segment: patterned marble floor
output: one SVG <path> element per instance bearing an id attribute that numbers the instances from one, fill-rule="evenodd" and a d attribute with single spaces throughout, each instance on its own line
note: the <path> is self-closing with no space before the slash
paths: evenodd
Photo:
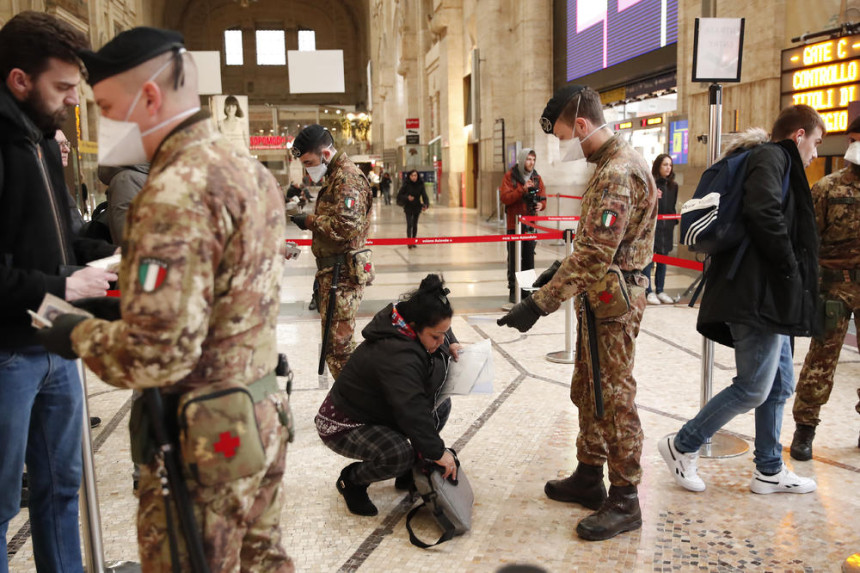
<path id="1" fill-rule="evenodd" d="M 332 380 L 316 375 L 319 334 L 318 314 L 307 310 L 314 265 L 307 251 L 286 269 L 278 334 L 280 349 L 288 354 L 297 378 L 292 399 L 299 435 L 289 451 L 282 512 L 284 544 L 301 572 L 354 571 L 381 572 L 446 571 L 491 572 L 510 564 L 531 564 L 552 572 L 588 571 L 838 571 L 846 557 L 860 550 L 860 451 L 857 447 L 860 418 L 854 410 L 860 361 L 856 348 L 844 347 L 832 397 L 823 411 L 813 461 L 798 463 L 784 455 L 787 464 L 799 474 L 816 478 L 820 488 L 813 494 L 756 496 L 747 490 L 753 469 L 751 452 L 729 459 L 702 459 L 700 472 L 709 487 L 699 495 L 676 487 L 656 450 L 656 439 L 676 429 L 699 409 L 701 339 L 694 330 L 696 311 L 680 304 L 647 308 L 639 337 L 635 374 L 639 386 L 637 401 L 646 438 L 642 460 L 645 474 L 640 489 L 644 528 L 602 543 L 578 540 L 573 529 L 588 510 L 547 500 L 543 492 L 544 481 L 568 474 L 575 465 L 576 410 L 567 398 L 572 366 L 547 362 L 544 354 L 565 348 L 563 311 L 542 319 L 526 336 L 495 325 L 506 297 L 504 244 L 375 247 L 378 278 L 366 293 L 358 321 L 360 327 L 382 306 L 416 285 L 427 272 L 442 271 L 448 282 L 455 311 L 454 329 L 463 343 L 492 339 L 496 383 L 493 394 L 455 397 L 452 415 L 442 437 L 458 451 L 475 490 L 474 527 L 470 533 L 429 551 L 410 546 L 403 520 L 412 503 L 389 482 L 371 486 L 369 493 L 381 512 L 374 518 L 350 515 L 333 485 L 345 461 L 324 447 L 316 435 L 312 419 Z M 134 521 L 136 501 L 132 493 L 127 428 L 130 392 L 108 386 L 88 376 L 89 408 L 105 421 L 93 434 L 106 560 L 136 560 Z M 495 234 L 500 229 L 469 210 L 434 208 L 420 218 L 419 236 Z M 8 527 L 12 572 L 35 571 L 25 509 Z M 378 237 L 403 237 L 403 215 L 397 207 L 376 206 L 372 234 Z M 732 352 L 719 346 L 715 353 L 714 384 L 718 392 L 734 375 Z M 750 413 L 733 420 L 725 429 L 751 443 L 754 418 Z M 666 291 L 679 295 L 695 277 L 690 272 L 670 272 Z M 562 254 L 563 248 L 542 242 L 536 254 L 540 269 Z M 783 444 L 788 445 L 794 427 L 788 402 L 784 416 Z M 428 538 L 437 533 L 430 520 L 417 521 L 418 534 Z M 799 339 L 794 362 L 798 374 L 809 342 Z M 289 237 L 307 235 L 291 227 Z"/>

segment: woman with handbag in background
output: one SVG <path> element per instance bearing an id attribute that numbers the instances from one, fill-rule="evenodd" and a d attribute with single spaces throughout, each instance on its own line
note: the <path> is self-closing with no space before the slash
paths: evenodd
<path id="1" fill-rule="evenodd" d="M 652 172 L 658 188 L 658 215 L 675 214 L 678 190 L 671 156 L 662 153 L 655 160 L 652 167 Z M 652 262 L 642 271 L 649 280 L 649 285 L 646 291 L 647 304 L 658 305 L 662 303 L 672 304 L 676 301 L 670 296 L 663 292 L 667 268 L 666 263 Z M 657 220 L 654 238 L 654 253 L 661 255 L 668 255 L 674 247 L 673 241 L 674 229 L 678 222 L 677 220 Z M 653 284 L 651 280 L 651 269 L 656 267 Z M 652 292 L 652 283 L 655 288 Z"/>
<path id="2" fill-rule="evenodd" d="M 344 467 L 336 483 L 337 489 L 344 498 L 350 513 L 372 517 L 379 512 L 366 492 L 369 484 L 394 478 L 397 489 L 409 489 L 412 483 L 412 468 L 418 456 L 444 467 L 444 477 L 456 477 L 456 461 L 439 434 L 446 422 L 451 408 L 450 397 L 437 404 L 437 398 L 445 380 L 450 359 L 457 360 L 461 348 L 450 328 L 453 312 L 447 297 L 448 291 L 439 275 L 431 274 L 423 279 L 419 288 L 378 312 L 362 332 L 364 340 L 353 353 L 320 408 L 315 420 L 318 433 L 327 447 L 345 457 L 361 460 Z"/>

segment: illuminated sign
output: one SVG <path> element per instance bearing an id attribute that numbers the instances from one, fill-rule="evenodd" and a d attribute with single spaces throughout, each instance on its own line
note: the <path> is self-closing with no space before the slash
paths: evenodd
<path id="1" fill-rule="evenodd" d="M 633 123 L 629 121 L 621 123 L 615 125 L 615 129 L 618 130 L 630 129 L 633 125 Z"/>
<path id="2" fill-rule="evenodd" d="M 653 118 L 642 119 L 642 127 L 648 127 L 656 125 L 659 125 L 663 123 L 663 117 L 651 117 Z"/>
<path id="3" fill-rule="evenodd" d="M 809 105 L 818 111 L 824 120 L 828 133 L 846 131 L 848 124 L 848 105 L 852 102 L 860 99 L 860 35 L 838 38 L 782 51 L 781 107 L 799 104 Z"/>
<path id="4" fill-rule="evenodd" d="M 250 145 L 251 149 L 263 150 L 266 149 L 287 149 L 287 138 L 284 136 L 250 136 Z"/>

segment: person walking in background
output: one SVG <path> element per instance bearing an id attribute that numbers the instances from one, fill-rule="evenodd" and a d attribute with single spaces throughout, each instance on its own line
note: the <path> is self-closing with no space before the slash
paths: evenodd
<path id="1" fill-rule="evenodd" d="M 385 206 L 391 204 L 391 188 L 392 182 L 391 175 L 386 171 L 382 176 L 379 184 L 380 190 L 383 196 Z"/>
<path id="2" fill-rule="evenodd" d="M 98 167 L 98 176 L 100 181 L 107 186 L 106 192 L 107 204 L 107 216 L 111 240 L 114 244 L 121 245 L 126 219 L 126 214 L 134 198 L 145 184 L 149 174 L 149 163 L 143 163 L 138 165 L 120 167 L 103 165 Z"/>
<path id="3" fill-rule="evenodd" d="M 835 371 L 853 312 L 856 332 L 860 310 L 860 116 L 852 122 L 847 131 L 849 146 L 845 155 L 846 167 L 818 181 L 811 189 L 816 222 L 820 240 L 819 255 L 821 292 L 825 311 L 823 332 L 812 339 L 797 385 L 793 413 L 796 428 L 790 450 L 791 457 L 802 462 L 812 458 L 812 444 L 819 418 L 820 409 L 828 400 L 833 387 Z M 854 407 L 860 414 L 860 402 Z"/>
<path id="4" fill-rule="evenodd" d="M 526 215 L 533 216 L 544 209 L 546 204 L 546 193 L 543 181 L 535 169 L 536 155 L 534 149 L 524 148 L 517 156 L 517 163 L 504 175 L 500 188 L 500 199 L 505 205 L 507 229 L 507 235 L 515 234 L 516 217 Z M 515 251 L 516 245 L 511 240 L 507 245 L 507 278 L 509 293 L 509 302 L 515 302 Z M 533 269 L 536 241 L 521 241 L 521 271 Z M 527 225 L 523 225 L 520 230 L 524 234 L 533 233 L 534 229 Z"/>
<path id="5" fill-rule="evenodd" d="M 429 208 L 429 201 L 424 184 L 420 179 L 417 169 L 409 171 L 406 179 L 398 192 L 397 203 L 403 207 L 406 216 L 407 238 L 416 238 L 417 232 L 418 221 L 421 213 Z M 414 244 L 410 244 L 407 248 L 412 249 L 418 246 Z"/>
<path id="6" fill-rule="evenodd" d="M 724 155 L 750 148 L 743 187 L 742 217 L 750 242 L 732 280 L 727 279 L 733 269 L 739 246 L 711 256 L 696 328 L 706 338 L 734 348 L 737 373 L 730 385 L 710 399 L 704 407 L 676 433 L 661 437 L 657 447 L 677 484 L 690 491 L 704 492 L 706 485 L 697 472 L 698 451 L 702 444 L 738 415 L 755 408 L 755 469 L 749 488 L 755 494 L 813 492 L 817 486 L 813 479 L 797 476 L 784 465 L 780 437 L 784 405 L 795 389 L 791 336 L 809 336 L 813 333 L 818 286 L 818 242 L 811 194 L 804 169 L 812 163 L 826 130 L 822 117 L 808 105 L 796 105 L 783 109 L 774 124 L 770 142 L 765 131 L 757 128 L 741 135 Z M 786 173 L 790 177 L 787 192 L 782 188 Z"/>
<path id="7" fill-rule="evenodd" d="M 655 160 L 652 167 L 652 174 L 655 179 L 658 190 L 658 215 L 670 215 L 675 213 L 678 190 L 671 156 L 662 153 Z M 643 271 L 650 283 L 646 291 L 648 304 L 657 305 L 662 303 L 671 304 L 675 302 L 673 298 L 663 292 L 667 268 L 667 264 L 652 261 Z M 677 220 L 657 220 L 654 241 L 654 254 L 667 255 L 672 251 L 674 246 L 673 242 L 674 228 L 677 224 Z M 651 282 L 651 271 L 656 267 L 654 283 Z M 652 285 L 655 287 L 652 292 Z"/>

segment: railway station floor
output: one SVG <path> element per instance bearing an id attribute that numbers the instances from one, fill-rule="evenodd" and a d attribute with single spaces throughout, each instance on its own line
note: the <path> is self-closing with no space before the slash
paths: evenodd
<path id="1" fill-rule="evenodd" d="M 550 572 L 596 571 L 839 571 L 845 558 L 860 551 L 860 417 L 854 409 L 860 377 L 860 357 L 853 342 L 843 348 L 833 393 L 822 413 L 811 462 L 791 461 L 787 450 L 794 428 L 790 399 L 785 408 L 782 436 L 785 463 L 796 473 L 817 479 L 818 491 L 805 495 L 751 493 L 753 413 L 739 416 L 726 426 L 727 433 L 743 439 L 751 449 L 738 457 L 700 460 L 700 474 L 707 484 L 705 492 L 693 493 L 676 486 L 657 450 L 656 441 L 694 416 L 700 407 L 702 338 L 695 331 L 696 310 L 681 304 L 647 307 L 637 343 L 635 374 L 638 386 L 637 403 L 645 436 L 639 493 L 644 527 L 603 542 L 580 541 L 573 529 L 589 510 L 547 499 L 543 490 L 545 481 L 568 475 L 576 465 L 577 411 L 568 398 L 572 366 L 546 361 L 546 353 L 565 349 L 565 319 L 562 310 L 542 319 L 526 335 L 494 324 L 507 298 L 504 243 L 373 247 L 377 278 L 365 293 L 357 321 L 357 333 L 377 310 L 418 284 L 428 272 L 443 272 L 455 311 L 453 327 L 461 342 L 493 341 L 494 393 L 453 397 L 453 413 L 441 436 L 458 451 L 475 493 L 472 532 L 428 551 L 410 545 L 404 519 L 413 502 L 390 481 L 372 485 L 368 492 L 380 511 L 376 518 L 351 515 L 334 486 L 342 467 L 349 463 L 326 448 L 316 434 L 313 418 L 332 381 L 316 374 L 320 336 L 319 315 L 308 309 L 315 267 L 309 248 L 286 266 L 278 331 L 279 349 L 287 353 L 296 376 L 291 401 L 298 433 L 288 452 L 282 511 L 283 543 L 299 571 L 436 572 L 494 572 L 506 565 L 529 564 Z M 89 413 L 104 420 L 92 433 L 106 561 L 137 560 L 135 518 L 137 502 L 133 494 L 127 425 L 132 391 L 110 387 L 88 374 Z M 419 237 L 501 234 L 505 230 L 470 210 L 434 206 L 419 219 Z M 35 572 L 26 509 L 8 527 L 11 572 Z M 406 224 L 400 207 L 375 204 L 371 237 L 404 237 Z M 717 345 L 714 356 L 714 392 L 728 385 L 735 371 L 732 350 Z M 680 295 L 697 276 L 694 272 L 670 268 L 666 292 Z M 538 272 L 565 252 L 555 241 L 541 241 L 536 251 Z M 417 535 L 429 539 L 440 534 L 427 516 L 416 520 Z M 797 377 L 810 341 L 798 338 L 794 363 Z M 290 226 L 287 238 L 309 238 L 309 234 Z"/>

